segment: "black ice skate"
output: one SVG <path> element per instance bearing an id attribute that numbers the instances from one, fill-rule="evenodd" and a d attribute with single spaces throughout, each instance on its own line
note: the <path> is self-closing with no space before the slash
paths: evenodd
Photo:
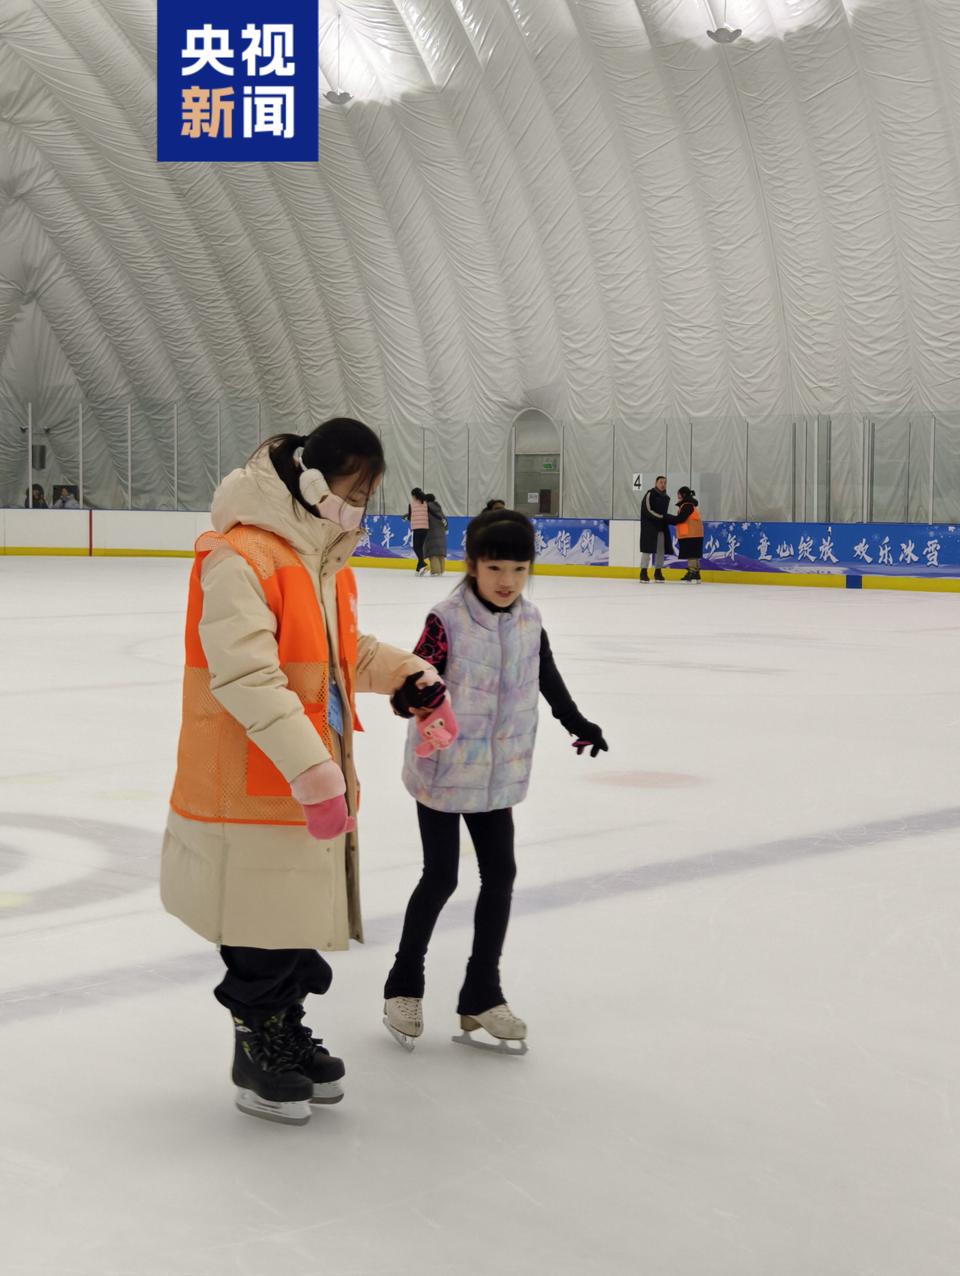
<path id="1" fill-rule="evenodd" d="M 665 579 L 662 571 L 660 568 L 656 568 L 654 574 L 654 581 L 656 582 L 665 583 Z"/>
<path id="2" fill-rule="evenodd" d="M 648 583 L 649 581 L 648 568 L 640 568 L 639 581 L 641 583 Z"/>
<path id="3" fill-rule="evenodd" d="M 341 1081 L 345 1074 L 345 1067 L 342 1060 L 331 1055 L 319 1039 L 313 1038 L 310 1030 L 302 1022 L 305 1011 L 301 1001 L 286 1010 L 285 1027 L 289 1032 L 298 1067 L 313 1083 L 312 1104 L 333 1104 L 341 1101 L 344 1096 Z"/>
<path id="4" fill-rule="evenodd" d="M 692 582 L 696 580 L 697 576 L 692 570 L 688 569 L 687 571 L 681 579 L 682 582 Z"/>
<path id="5" fill-rule="evenodd" d="M 269 1018 L 256 1030 L 234 1015 L 236 1039 L 232 1079 L 237 1088 L 236 1105 L 243 1113 L 282 1124 L 303 1125 L 309 1121 L 313 1087 L 312 1079 L 299 1069 L 290 1031 L 282 1013 Z"/>

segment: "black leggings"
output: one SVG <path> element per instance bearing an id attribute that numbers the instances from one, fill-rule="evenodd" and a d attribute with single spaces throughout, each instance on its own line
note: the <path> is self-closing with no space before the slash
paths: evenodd
<path id="1" fill-rule="evenodd" d="M 512 809 L 505 809 L 463 815 L 476 851 L 481 883 L 475 911 L 473 948 L 458 1002 L 458 1014 L 476 1015 L 504 1002 L 499 975 L 499 962 L 508 924 L 515 871 Z M 458 883 L 460 814 L 437 811 L 418 803 L 417 809 L 423 847 L 424 871 L 407 907 L 399 950 L 384 989 L 384 997 L 424 997 L 424 960 L 435 923 Z"/>
<path id="2" fill-rule="evenodd" d="M 417 571 L 426 565 L 426 561 L 423 554 L 424 545 L 425 545 L 429 529 L 421 529 L 413 530 L 413 545 L 414 551 L 417 556 Z"/>
<path id="3" fill-rule="evenodd" d="M 309 993 L 324 994 L 332 982 L 332 968 L 319 953 L 310 949 L 267 949 L 221 945 L 220 954 L 227 968 L 226 976 L 214 991 L 216 999 L 249 1026 L 256 1028 L 266 1019 L 304 998 Z"/>

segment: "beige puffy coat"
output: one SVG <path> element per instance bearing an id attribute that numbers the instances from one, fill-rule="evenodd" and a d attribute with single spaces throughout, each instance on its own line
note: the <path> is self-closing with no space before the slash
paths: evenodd
<path id="1" fill-rule="evenodd" d="M 346 949 L 350 938 L 362 941 L 356 833 L 319 843 L 299 826 L 210 823 L 188 819 L 170 810 L 163 844 L 160 893 L 166 909 L 208 940 L 231 945 L 270 948 Z M 199 634 L 211 675 L 210 690 L 288 781 L 330 756 L 279 667 L 275 619 L 253 570 L 231 547 L 222 545 L 207 556 L 200 571 L 204 602 Z M 238 523 L 259 527 L 283 537 L 297 553 L 314 582 L 326 624 L 331 669 L 346 704 L 337 646 L 335 575 L 346 564 L 362 533 L 342 533 L 338 526 L 295 505 L 267 456 L 261 455 L 227 477 L 215 493 L 211 514 L 215 529 L 222 533 Z M 361 634 L 358 643 L 357 692 L 392 693 L 409 674 L 430 668 L 416 656 Z M 353 729 L 345 712 L 341 764 L 346 775 L 348 796 L 355 791 Z"/>

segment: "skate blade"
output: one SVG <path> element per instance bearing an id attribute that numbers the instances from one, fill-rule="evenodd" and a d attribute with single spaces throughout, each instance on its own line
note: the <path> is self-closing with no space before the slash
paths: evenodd
<path id="1" fill-rule="evenodd" d="M 410 1052 L 414 1051 L 416 1039 L 409 1037 L 395 1029 L 384 1015 L 383 1024 L 394 1038 L 406 1051 Z"/>
<path id="2" fill-rule="evenodd" d="M 265 1100 L 250 1090 L 239 1089 L 236 1098 L 236 1106 L 243 1113 L 262 1119 L 281 1124 L 302 1126 L 308 1123 L 311 1115 L 309 1102 L 305 1101 L 294 1101 L 284 1102 Z"/>
<path id="3" fill-rule="evenodd" d="M 340 1102 L 345 1095 L 340 1081 L 333 1081 L 326 1083 L 314 1083 L 314 1093 L 309 1103 L 313 1105 L 334 1104 Z"/>
<path id="4" fill-rule="evenodd" d="M 469 1046 L 474 1048 L 502 1054 L 520 1057 L 528 1053 L 528 1047 L 525 1040 L 511 1042 L 505 1039 L 500 1039 L 495 1044 L 488 1042 L 473 1039 L 469 1033 L 465 1031 L 460 1035 L 455 1035 L 451 1037 L 452 1042 Z"/>

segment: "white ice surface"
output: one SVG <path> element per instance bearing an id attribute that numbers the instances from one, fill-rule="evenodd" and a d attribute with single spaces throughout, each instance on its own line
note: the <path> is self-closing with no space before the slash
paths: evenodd
<path id="1" fill-rule="evenodd" d="M 404 726 L 374 697 L 362 701 L 362 882 L 368 945 L 332 955 L 334 988 L 309 1006 L 312 1026 L 347 1063 L 346 1099 L 297 1130 L 249 1119 L 232 1107 L 230 1022 L 209 992 L 219 973 L 215 951 L 160 909 L 154 882 L 178 724 L 186 561 L 0 558 L 0 893 L 0 1269 L 9 1276 L 412 1276 L 480 1273 L 643 1276 L 955 1276 L 960 1269 L 957 973 L 960 961 L 957 765 L 960 596 L 672 584 L 542 578 L 533 586 L 562 672 L 583 712 L 603 726 L 612 749 L 597 761 L 577 757 L 545 708 L 530 799 L 517 811 L 520 877 L 503 966 L 506 995 L 530 1026 L 530 1054 L 511 1060 L 453 1046 L 455 996 L 468 948 L 475 865 L 471 855 L 429 955 L 425 1037 L 408 1055 L 381 1028 L 381 988 L 419 861 L 413 805 L 397 779 Z M 362 627 L 399 644 L 415 641 L 428 603 L 451 585 L 396 572 L 359 572 Z"/>

